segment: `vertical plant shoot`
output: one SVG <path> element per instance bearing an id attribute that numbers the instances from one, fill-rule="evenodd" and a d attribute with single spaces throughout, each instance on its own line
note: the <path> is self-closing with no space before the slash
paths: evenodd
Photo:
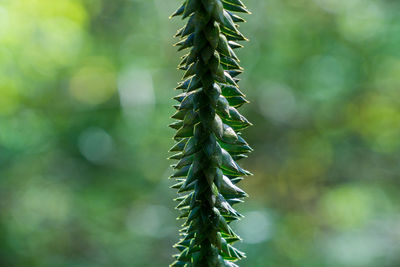
<path id="1" fill-rule="evenodd" d="M 244 70 L 239 66 L 239 60 L 234 51 L 242 46 L 236 42 L 247 40 L 239 31 L 237 24 L 244 21 L 236 12 L 250 13 L 240 0 L 186 0 L 172 16 L 180 16 L 187 21 L 186 25 L 175 34 L 181 39 L 176 45 L 181 50 L 188 50 L 178 67 L 184 71 L 183 80 L 176 89 L 184 91 L 174 98 L 179 102 L 175 107 L 177 111 L 172 117 L 177 120 L 169 126 L 177 130 L 174 138 L 177 142 L 170 150 L 176 154 L 170 158 L 178 161 L 172 167 L 177 171 L 170 177 L 177 182 L 172 187 L 177 189 L 180 196 L 176 199 L 179 203 L 177 207 L 181 212 L 180 218 L 185 220 L 181 230 L 181 240 L 174 246 L 179 250 L 179 254 L 175 255 L 176 261 L 170 266 L 196 266 L 203 267 L 226 266 L 237 266 L 234 262 L 244 257 L 244 253 L 233 247 L 233 243 L 241 239 L 230 228 L 230 222 L 240 219 L 241 215 L 231 206 L 241 202 L 246 195 L 236 184 L 250 173 L 239 166 L 237 161 L 243 158 L 252 150 L 239 132 L 251 125 L 246 118 L 239 113 L 237 109 L 248 101 L 239 89 L 237 76 Z"/>

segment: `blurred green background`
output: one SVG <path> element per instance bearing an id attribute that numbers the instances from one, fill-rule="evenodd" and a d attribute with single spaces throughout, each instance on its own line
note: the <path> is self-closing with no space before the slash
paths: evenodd
<path id="1" fill-rule="evenodd" d="M 184 23 L 178 19 L 168 20 L 168 16 L 180 5 L 178 0 L 0 0 L 0 266 L 80 267 L 93 266 L 166 266 L 171 262 L 180 222 L 174 220 L 178 213 L 174 208 L 175 190 L 169 188 L 170 162 L 166 160 L 174 131 L 166 126 L 172 122 L 174 88 L 182 75 L 176 69 L 179 59 L 172 36 Z M 251 41 L 239 53 L 246 71 L 242 78 L 241 87 L 251 102 L 241 110 L 255 125 L 243 133 L 256 151 L 241 164 L 256 174 L 240 184 L 251 196 L 238 209 L 247 217 L 233 226 L 244 240 L 237 246 L 247 252 L 248 258 L 240 262 L 242 267 L 400 266 L 400 28 L 400 0 L 246 0 L 246 4 L 253 13 L 241 28 Z"/>

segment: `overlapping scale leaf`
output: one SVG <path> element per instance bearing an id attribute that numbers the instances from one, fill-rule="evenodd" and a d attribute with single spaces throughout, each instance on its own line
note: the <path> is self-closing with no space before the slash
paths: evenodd
<path id="1" fill-rule="evenodd" d="M 180 16 L 187 19 L 186 24 L 174 35 L 180 39 L 175 45 L 186 52 L 177 68 L 184 70 L 183 81 L 179 83 L 176 89 L 183 91 L 174 98 L 178 102 L 175 106 L 176 112 L 170 117 L 176 120 L 169 126 L 177 131 L 174 137 L 176 144 L 169 150 L 174 154 L 169 158 L 176 161 L 172 166 L 176 172 L 169 178 L 176 180 L 172 188 L 177 189 L 180 196 L 175 199 L 178 203 L 177 208 L 182 214 L 178 217 L 184 220 L 180 233 L 181 239 L 175 246 L 180 253 L 174 255 L 175 261 L 171 266 L 237 266 L 234 262 L 245 256 L 231 245 L 240 239 L 229 226 L 230 222 L 240 219 L 241 215 L 232 206 L 243 201 L 247 194 L 236 185 L 249 173 L 236 162 L 245 157 L 252 149 L 241 136 L 240 131 L 252 124 L 236 109 L 248 102 L 238 86 L 238 77 L 243 71 L 234 50 L 243 47 L 236 42 L 247 40 L 238 30 L 237 24 L 245 21 L 237 14 L 249 12 L 241 0 L 185 0 L 171 17 Z"/>

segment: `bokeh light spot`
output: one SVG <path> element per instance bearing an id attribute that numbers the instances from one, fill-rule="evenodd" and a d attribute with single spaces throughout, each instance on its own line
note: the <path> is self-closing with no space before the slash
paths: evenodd
<path id="1" fill-rule="evenodd" d="M 384 212 L 390 208 L 390 204 L 387 199 L 384 193 L 380 190 L 366 187 L 354 186 L 348 185 L 350 186 L 342 186 L 328 192 L 324 195 L 321 201 L 320 206 L 322 214 L 331 227 L 335 229 L 348 229 L 361 228 L 371 220 L 379 212 Z"/>
<path id="2" fill-rule="evenodd" d="M 245 243 L 254 244 L 260 243 L 265 241 L 271 238 L 272 234 L 272 223 L 271 219 L 269 215 L 265 210 L 261 210 L 254 211 L 248 212 L 244 214 L 245 217 L 237 226 L 239 234 L 243 239 Z"/>
<path id="3" fill-rule="evenodd" d="M 80 151 L 85 158 L 90 161 L 94 163 L 104 163 L 110 156 L 113 150 L 113 141 L 111 136 L 107 132 L 100 128 L 88 128 L 80 135 L 78 145 Z"/>
<path id="4" fill-rule="evenodd" d="M 174 227 L 172 227 L 170 223 L 174 221 L 173 216 L 171 212 L 167 207 L 159 205 L 135 205 L 128 216 L 126 221 L 128 229 L 134 234 L 144 236 L 159 237 L 164 237 L 174 231 Z"/>
<path id="5" fill-rule="evenodd" d="M 288 86 L 280 84 L 272 83 L 267 83 L 262 86 L 263 90 L 260 90 L 262 93 L 260 101 L 259 106 L 262 112 L 266 117 L 271 119 L 277 122 L 284 123 L 290 122 L 292 118 L 296 111 L 296 99 L 292 91 Z"/>
<path id="6" fill-rule="evenodd" d="M 13 113 L 19 108 L 20 102 L 19 104 L 20 98 L 19 93 L 16 88 L 12 83 L 8 83 L 3 81 L 0 81 L 0 115 L 8 115 Z"/>
<path id="7" fill-rule="evenodd" d="M 93 106 L 101 104 L 109 100 L 116 90 L 116 75 L 113 69 L 106 62 L 98 63 L 99 64 L 93 63 L 95 64 L 83 67 L 76 72 L 71 79 L 69 89 L 72 96 L 81 103 Z"/>
<path id="8" fill-rule="evenodd" d="M 154 107 L 155 99 L 152 77 L 149 71 L 142 69 L 133 68 L 128 68 L 121 72 L 118 78 L 118 90 L 120 98 L 120 102 L 122 107 L 125 111 L 129 111 L 131 109 L 140 108 L 141 113 L 145 109 L 149 109 Z"/>

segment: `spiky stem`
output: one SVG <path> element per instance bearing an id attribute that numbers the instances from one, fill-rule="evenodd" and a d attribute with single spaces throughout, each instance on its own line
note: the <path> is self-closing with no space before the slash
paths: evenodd
<path id="1" fill-rule="evenodd" d="M 177 112 L 171 117 L 178 120 L 169 126 L 178 130 L 174 138 L 177 142 L 171 150 L 178 153 L 170 157 L 179 161 L 173 166 L 177 171 L 170 177 L 178 181 L 173 187 L 182 195 L 176 199 L 179 203 L 177 207 L 183 212 L 179 218 L 187 219 L 181 231 L 182 238 L 175 246 L 181 252 L 175 256 L 176 260 L 171 266 L 195 266 L 203 267 L 226 266 L 237 266 L 234 262 L 244 257 L 244 253 L 234 248 L 232 244 L 240 239 L 232 230 L 229 223 L 242 217 L 231 205 L 240 202 L 247 194 L 235 185 L 246 175 L 251 174 L 239 166 L 236 161 L 245 157 L 245 154 L 252 150 L 238 132 L 251 124 L 235 109 L 247 102 L 237 84 L 239 80 L 235 77 L 243 71 L 233 50 L 242 46 L 235 42 L 247 40 L 238 30 L 237 23 L 245 21 L 231 12 L 249 13 L 240 0 L 186 0 L 183 4 L 172 16 L 189 17 L 187 24 L 175 35 L 182 40 L 176 44 L 180 50 L 190 48 L 190 52 L 184 56 L 179 68 L 185 71 L 183 80 L 176 89 L 182 89 L 183 93 L 174 98 L 180 103 L 176 106 Z"/>

